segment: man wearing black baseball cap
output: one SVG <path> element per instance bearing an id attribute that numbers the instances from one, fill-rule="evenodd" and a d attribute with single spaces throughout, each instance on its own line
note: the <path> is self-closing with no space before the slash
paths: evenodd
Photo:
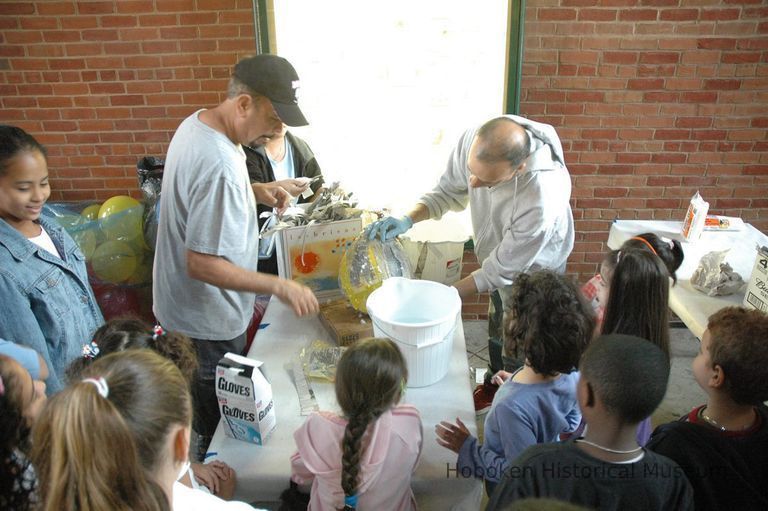
<path id="1" fill-rule="evenodd" d="M 242 146 L 262 144 L 281 130 L 283 125 L 306 125 L 307 121 L 298 106 L 296 94 L 299 85 L 298 74 L 287 60 L 273 55 L 260 55 L 239 61 L 228 84 L 227 98 L 214 108 L 195 112 L 181 123 L 170 143 L 164 168 L 158 237 L 153 270 L 153 310 L 161 325 L 192 337 L 198 355 L 199 369 L 192 387 L 195 411 L 193 427 L 198 435 L 198 458 L 202 458 L 219 421 L 219 411 L 214 386 L 214 375 L 217 362 L 227 352 L 242 353 L 246 343 L 246 331 L 252 316 L 255 293 L 272 294 L 290 306 L 299 316 L 317 313 L 318 303 L 311 289 L 295 282 L 257 271 L 258 251 L 258 231 L 256 201 L 273 206 L 282 206 L 290 196 L 280 187 L 250 183 Z"/>

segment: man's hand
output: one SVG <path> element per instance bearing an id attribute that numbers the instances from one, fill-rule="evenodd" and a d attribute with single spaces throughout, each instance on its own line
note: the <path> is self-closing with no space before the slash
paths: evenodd
<path id="1" fill-rule="evenodd" d="M 437 425 L 435 427 L 435 432 L 437 436 L 437 442 L 438 444 L 451 450 L 458 454 L 460 450 L 467 438 L 471 436 L 469 431 L 463 422 L 457 417 L 456 420 L 456 425 L 446 421 L 442 421 Z"/>
<path id="2" fill-rule="evenodd" d="M 309 186 L 311 180 L 307 179 L 286 179 L 284 180 L 276 181 L 275 184 L 279 186 L 288 192 L 292 197 L 297 197 L 307 190 Z"/>
<path id="3" fill-rule="evenodd" d="M 287 191 L 276 183 L 253 183 L 252 188 L 257 202 L 264 205 L 276 208 L 281 211 L 288 207 L 292 196 Z"/>
<path id="4" fill-rule="evenodd" d="M 413 226 L 413 221 L 409 216 L 406 215 L 399 217 L 388 216 L 369 225 L 366 229 L 366 234 L 369 240 L 374 240 L 377 236 L 383 241 L 387 241 L 393 239 L 397 236 L 406 232 Z"/>
<path id="5" fill-rule="evenodd" d="M 274 294 L 282 301 L 291 306 L 297 316 L 303 316 L 317 313 L 319 310 L 319 304 L 312 290 L 305 286 L 290 280 L 285 279 L 281 279 L 278 287 Z"/>

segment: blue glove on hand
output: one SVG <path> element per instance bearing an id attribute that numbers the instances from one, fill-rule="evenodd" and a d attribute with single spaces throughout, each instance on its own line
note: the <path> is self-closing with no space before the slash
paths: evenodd
<path id="1" fill-rule="evenodd" d="M 377 236 L 383 241 L 387 241 L 393 239 L 397 236 L 406 232 L 413 226 L 413 222 L 409 216 L 398 217 L 389 216 L 375 222 L 368 226 L 366 230 L 368 239 L 373 241 Z"/>

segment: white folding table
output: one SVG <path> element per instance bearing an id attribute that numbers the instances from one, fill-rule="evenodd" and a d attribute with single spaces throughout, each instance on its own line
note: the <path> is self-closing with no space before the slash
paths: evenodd
<path id="1" fill-rule="evenodd" d="M 234 499 L 249 502 L 278 502 L 280 493 L 288 486 L 290 474 L 290 456 L 296 450 L 292 434 L 306 419 L 300 415 L 299 398 L 289 369 L 292 359 L 300 348 L 318 339 L 332 342 L 329 335 L 317 317 L 297 318 L 287 306 L 273 297 L 270 302 L 247 357 L 263 361 L 272 385 L 277 422 L 276 428 L 263 447 L 226 437 L 220 423 L 209 449 L 215 458 L 226 462 L 237 471 L 238 483 Z M 424 440 L 422 457 L 411 484 L 420 510 L 479 509 L 483 489 L 479 480 L 461 478 L 455 471 L 457 455 L 436 443 L 435 425 L 442 420 L 454 421 L 458 416 L 476 435 L 474 407 L 462 323 L 458 321 L 453 341 L 453 351 L 448 374 L 440 381 L 430 386 L 421 388 L 408 388 L 404 400 L 419 409 L 424 426 Z M 321 409 L 338 411 L 332 384 L 312 380 L 311 384 Z"/>
<path id="2" fill-rule="evenodd" d="M 725 260 L 745 281 L 749 280 L 757 254 L 756 245 L 768 245 L 768 237 L 749 224 L 740 231 L 705 231 L 699 240 L 688 242 L 684 240 L 681 234 L 682 222 L 670 221 L 626 220 L 615 220 L 611 227 L 607 244 L 612 249 L 618 249 L 625 240 L 642 233 L 652 232 L 660 236 L 681 241 L 685 257 L 681 266 L 677 271 L 677 284 L 670 288 L 669 306 L 699 340 L 706 329 L 709 316 L 724 307 L 735 305 L 741 305 L 744 297 L 744 289 L 738 293 L 727 296 L 710 297 L 692 287 L 690 279 L 702 256 L 712 251 L 729 250 Z"/>

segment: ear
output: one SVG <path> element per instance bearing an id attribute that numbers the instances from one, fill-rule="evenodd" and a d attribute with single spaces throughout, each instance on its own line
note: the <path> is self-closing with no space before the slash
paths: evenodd
<path id="1" fill-rule="evenodd" d="M 709 386 L 715 389 L 719 389 L 722 388 L 725 382 L 726 376 L 721 366 L 715 363 L 709 380 Z"/>
<path id="2" fill-rule="evenodd" d="M 181 462 L 185 462 L 188 458 L 190 443 L 190 428 L 186 426 L 177 426 L 176 430 L 173 433 L 173 451 L 174 461 Z"/>
<path id="3" fill-rule="evenodd" d="M 593 407 L 594 405 L 594 392 L 591 385 L 581 376 L 577 385 L 577 397 L 579 405 L 582 410 Z"/>
<path id="4" fill-rule="evenodd" d="M 253 98 L 248 94 L 240 94 L 234 98 L 235 103 L 236 107 L 237 113 L 243 116 L 253 102 Z"/>

